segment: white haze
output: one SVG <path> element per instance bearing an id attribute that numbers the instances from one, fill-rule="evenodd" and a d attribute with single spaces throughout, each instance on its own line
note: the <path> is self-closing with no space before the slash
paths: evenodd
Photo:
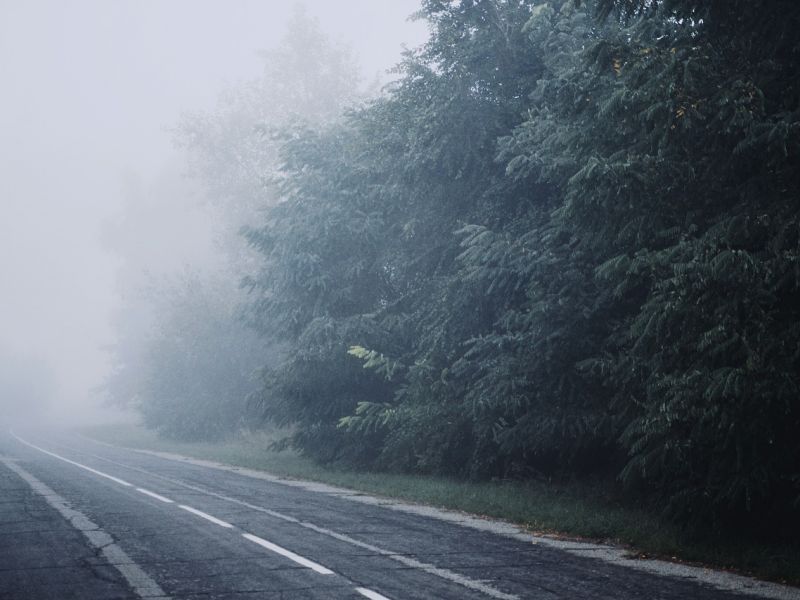
<path id="1" fill-rule="evenodd" d="M 109 368 L 108 345 L 113 344 L 115 310 L 131 291 L 119 284 L 132 272 L 158 272 L 213 259 L 210 229 L 202 213 L 195 211 L 189 183 L 174 179 L 183 158 L 174 150 L 168 129 L 177 124 L 183 111 L 212 110 L 225 86 L 256 77 L 262 68 L 258 50 L 274 47 L 283 36 L 293 3 L 271 0 L 0 0 L 0 349 L 0 379 L 11 377 L 33 386 L 35 393 L 18 382 L 7 386 L 0 402 L 0 414 L 31 404 L 24 396 L 50 396 L 50 414 L 61 419 L 93 404 L 92 389 L 102 381 Z M 425 27 L 405 20 L 417 7 L 417 0 L 308 0 L 304 4 L 329 36 L 351 46 L 368 80 L 384 72 L 400 59 L 402 43 L 415 47 L 425 39 Z"/>

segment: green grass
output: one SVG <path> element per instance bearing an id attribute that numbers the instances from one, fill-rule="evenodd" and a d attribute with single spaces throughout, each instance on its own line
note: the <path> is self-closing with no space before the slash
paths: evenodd
<path id="1" fill-rule="evenodd" d="M 82 430 L 84 434 L 97 440 L 133 448 L 169 452 L 268 472 L 278 476 L 322 482 L 365 492 L 514 522 L 533 532 L 621 544 L 628 547 L 633 555 L 695 563 L 732 570 L 783 583 L 800 584 L 800 548 L 788 546 L 698 542 L 689 539 L 677 528 L 643 509 L 622 505 L 607 488 L 599 484 L 501 481 L 497 482 L 471 482 L 439 477 L 355 471 L 320 465 L 291 451 L 276 452 L 269 449 L 269 444 L 276 439 L 276 434 L 262 433 L 243 434 L 233 441 L 218 443 L 185 443 L 161 439 L 152 432 L 133 425 L 105 425 Z"/>

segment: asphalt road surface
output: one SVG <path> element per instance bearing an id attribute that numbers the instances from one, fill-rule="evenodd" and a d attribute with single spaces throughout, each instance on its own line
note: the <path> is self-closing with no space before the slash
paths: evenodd
<path id="1" fill-rule="evenodd" d="M 369 499 L 310 489 L 105 445 L 72 434 L 3 429 L 0 433 L 0 599 L 68 600 L 156 598 L 195 599 L 366 599 L 377 600 L 448 599 L 458 600 L 571 599 L 610 599 L 719 600 L 749 597 L 730 590 L 721 590 L 696 578 L 646 572 L 528 540 L 463 526 L 457 522 L 386 507 Z M 792 597 L 793 591 L 786 588 L 775 597 Z"/>

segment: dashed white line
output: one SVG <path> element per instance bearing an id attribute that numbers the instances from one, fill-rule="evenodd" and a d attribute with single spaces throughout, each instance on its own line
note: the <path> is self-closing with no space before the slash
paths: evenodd
<path id="1" fill-rule="evenodd" d="M 250 508 L 350 544 L 399 562 L 411 568 L 420 570 L 470 589 L 480 592 L 497 600 L 519 600 L 518 596 L 504 592 L 484 583 L 459 574 L 373 545 L 299 519 L 200 487 L 191 485 L 176 479 L 157 474 L 141 468 L 123 464 L 97 455 L 91 455 L 107 462 L 133 470 L 138 471 L 171 483 Z M 321 574 L 334 574 L 331 570 L 255 535 L 243 533 L 243 537 L 294 561 Z M 36 449 L 126 485 L 131 485 L 118 479 L 47 451 L 22 440 L 10 432 L 18 440 Z M 231 524 L 196 509 L 183 505 L 177 506 L 223 527 L 234 528 Z M 364 588 L 360 588 L 372 593 L 376 593 Z"/>
<path id="2" fill-rule="evenodd" d="M 299 564 L 304 567 L 311 569 L 320 574 L 325 575 L 333 575 L 333 571 L 319 564 L 305 558 L 260 537 L 247 533 L 241 535 L 246 539 L 287 558 Z"/>
<path id="3" fill-rule="evenodd" d="M 136 490 L 142 493 L 158 500 L 165 503 L 173 503 L 173 500 L 172 500 L 154 492 L 141 488 L 137 487 Z"/>
<path id="4" fill-rule="evenodd" d="M 102 472 L 49 451 L 28 442 L 17 436 L 14 432 L 9 430 L 9 433 L 20 442 L 28 446 L 53 457 L 83 469 L 127 487 L 132 487 L 132 484 L 111 475 Z"/>
<path id="5" fill-rule="evenodd" d="M 356 591 L 370 600 L 390 600 L 390 599 L 378 593 L 366 588 L 357 587 Z"/>
<path id="6" fill-rule="evenodd" d="M 225 521 L 219 519 L 209 514 L 186 505 L 178 505 L 180 508 L 207 520 L 220 526 L 226 528 L 233 528 L 233 525 Z"/>
<path id="7" fill-rule="evenodd" d="M 319 564 L 258 536 L 248 533 L 243 533 L 242 537 L 284 557 L 289 559 L 302 566 L 323 575 L 333 575 L 333 571 Z M 23 440 L 11 431 L 8 431 L 12 436 L 22 443 L 41 452 L 111 480 L 123 486 L 133 487 L 133 485 L 123 480 L 66 458 Z M 234 525 L 190 506 L 180 504 L 176 505 L 182 509 L 224 528 L 235 529 Z M 166 503 L 174 504 L 174 501 L 161 495 L 143 488 L 135 487 L 136 491 Z M 48 493 L 43 493 L 50 503 L 49 494 L 59 499 L 61 498 L 42 483 L 35 480 Z M 389 600 L 380 595 L 366 596 L 374 600 Z M 364 588 L 356 588 L 363 595 L 362 589 L 370 594 L 376 594 Z M 139 568 L 134 564 L 134 576 L 139 577 L 135 570 Z M 122 556 L 126 555 L 119 550 Z M 141 575 L 147 577 L 142 571 Z M 23 478 L 29 474 L 24 474 Z M 123 567 L 118 567 L 122 571 Z M 91 524 L 93 528 L 97 527 Z M 90 523 L 86 518 L 86 522 Z"/>
<path id="8" fill-rule="evenodd" d="M 70 524 L 81 532 L 92 547 L 96 549 L 108 562 L 118 570 L 140 598 L 157 598 L 161 600 L 169 600 L 169 598 L 156 582 L 115 543 L 112 537 L 82 513 L 71 507 L 67 501 L 48 486 L 20 467 L 9 460 L 0 459 L 5 466 L 16 473 L 29 484 L 32 489 L 43 497 L 48 504 L 61 514 Z"/>

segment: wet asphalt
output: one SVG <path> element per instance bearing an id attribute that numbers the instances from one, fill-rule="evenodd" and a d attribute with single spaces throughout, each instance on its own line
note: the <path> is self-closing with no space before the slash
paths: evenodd
<path id="1" fill-rule="evenodd" d="M 460 526 L 456 523 L 349 499 L 339 494 L 323 493 L 97 443 L 74 434 L 16 430 L 17 439 L 5 427 L 0 432 L 0 600 L 108 600 L 150 597 L 202 600 L 286 599 L 461 600 L 563 599 L 622 600 L 729 600 L 753 597 L 719 590 L 694 579 L 654 575 L 542 545 Z M 140 586 L 125 565 L 133 564 L 150 584 Z M 252 536 L 266 542 L 266 546 L 252 541 Z"/>

